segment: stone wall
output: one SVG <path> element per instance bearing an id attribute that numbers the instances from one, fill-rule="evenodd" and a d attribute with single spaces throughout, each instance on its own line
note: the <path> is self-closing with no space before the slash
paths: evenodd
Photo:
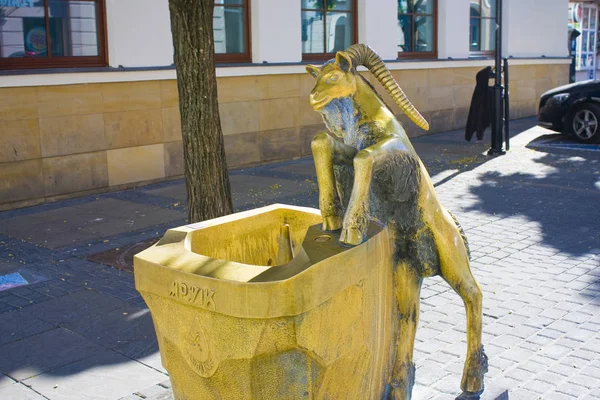
<path id="1" fill-rule="evenodd" d="M 61 198 L 122 188 L 181 176 L 184 172 L 176 81 L 172 80 L 33 87 L 0 88 L 0 210 L 36 204 Z M 218 78 L 219 99 L 228 166 L 233 168 L 290 159 L 310 154 L 310 140 L 316 132 L 324 128 L 320 116 L 308 105 L 308 97 L 315 80 L 307 74 L 292 74 Z M 394 75 L 409 98 L 430 123 L 431 133 L 459 129 L 465 126 L 477 71 L 482 68 L 465 68 L 393 71 Z M 527 65 L 511 67 L 511 118 L 535 115 L 540 93 L 568 82 L 568 65 Z M 411 136 L 425 134 L 409 122 L 404 125 Z M 399 115 L 402 122 L 407 121 L 405 115 Z M 392 103 L 388 96 L 384 95 L 387 104 Z"/>

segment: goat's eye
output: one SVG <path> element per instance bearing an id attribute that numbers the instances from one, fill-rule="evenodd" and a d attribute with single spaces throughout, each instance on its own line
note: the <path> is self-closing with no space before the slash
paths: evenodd
<path id="1" fill-rule="evenodd" d="M 329 77 L 328 81 L 331 82 L 335 82 L 339 80 L 340 76 L 340 74 L 333 74 Z"/>

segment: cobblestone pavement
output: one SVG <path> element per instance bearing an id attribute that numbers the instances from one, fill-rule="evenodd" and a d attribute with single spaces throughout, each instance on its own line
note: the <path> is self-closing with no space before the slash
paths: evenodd
<path id="1" fill-rule="evenodd" d="M 514 121 L 512 148 L 508 155 L 492 158 L 481 155 L 487 144 L 465 142 L 460 132 L 437 134 L 412 140 L 429 169 L 444 204 L 456 215 L 466 231 L 472 249 L 472 268 L 484 291 L 484 342 L 490 365 L 483 399 L 508 398 L 513 399 L 600 399 L 600 152 L 598 147 L 570 146 L 534 126 L 534 119 Z M 132 273 L 87 260 L 91 255 L 160 237 L 167 228 L 185 223 L 185 187 L 180 180 L 130 190 L 86 197 L 0 213 L 0 274 L 29 284 L 0 291 L 0 399 L 173 399 L 167 373 L 161 366 L 151 319 L 145 304 L 135 289 Z M 458 393 L 466 345 L 465 314 L 460 298 L 439 277 L 425 280 L 415 354 L 417 369 L 413 399 L 453 399 Z M 236 211 L 278 202 L 317 207 L 316 181 L 311 159 L 300 160 L 231 172 Z"/>

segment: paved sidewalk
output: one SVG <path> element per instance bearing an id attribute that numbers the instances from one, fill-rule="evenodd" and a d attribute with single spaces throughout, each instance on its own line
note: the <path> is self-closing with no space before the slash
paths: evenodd
<path id="1" fill-rule="evenodd" d="M 465 142 L 460 131 L 412 139 L 429 170 L 441 198 L 465 228 L 472 250 L 472 268 L 484 291 L 484 342 L 490 365 L 483 399 L 491 399 L 508 390 L 509 399 L 600 399 L 600 146 L 575 146 L 534 125 L 535 119 L 512 121 L 512 150 L 505 156 L 490 159 L 482 154 L 489 142 L 489 131 L 485 143 Z M 129 258 L 169 228 L 185 223 L 185 188 L 181 180 L 131 190 L 104 194 L 0 213 L 0 276 L 6 277 L 0 281 L 0 399 L 163 399 L 172 399 L 168 377 L 161 365 L 151 319 L 145 304 L 134 288 Z M 461 300 L 439 277 L 425 280 L 415 355 L 417 369 L 413 399 L 453 399 L 458 393 L 466 347 L 465 315 Z M 310 158 L 230 172 L 236 212 L 277 202 L 317 207 L 318 202 L 313 162 Z M 22 286 L 1 290 L 8 277 Z"/>

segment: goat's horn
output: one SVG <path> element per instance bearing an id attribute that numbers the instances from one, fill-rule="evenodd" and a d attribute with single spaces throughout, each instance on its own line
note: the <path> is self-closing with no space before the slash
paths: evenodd
<path id="1" fill-rule="evenodd" d="M 409 100 L 381 59 L 371 48 L 363 44 L 354 44 L 344 51 L 349 54 L 353 62 L 355 68 L 360 65 L 365 66 L 385 88 L 404 113 L 418 126 L 425 130 L 429 130 L 429 124 L 425 119 L 416 109 Z"/>

